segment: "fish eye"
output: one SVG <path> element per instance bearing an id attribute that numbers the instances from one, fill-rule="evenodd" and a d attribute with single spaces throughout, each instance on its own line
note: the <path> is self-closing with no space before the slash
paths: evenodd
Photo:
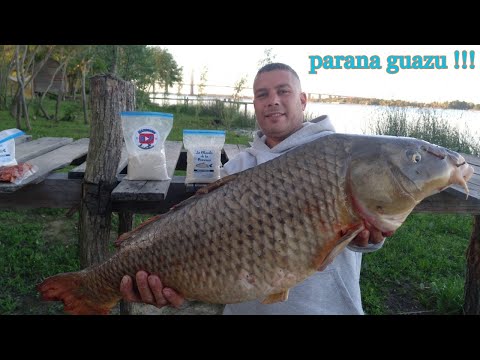
<path id="1" fill-rule="evenodd" d="M 415 152 L 415 153 L 411 155 L 411 158 L 412 162 L 417 163 L 421 161 L 421 154 L 417 152 Z"/>
<path id="2" fill-rule="evenodd" d="M 414 150 L 410 149 L 412 150 L 407 150 L 406 154 L 406 158 L 413 163 L 418 163 L 421 161 L 422 157 L 419 151 Z"/>

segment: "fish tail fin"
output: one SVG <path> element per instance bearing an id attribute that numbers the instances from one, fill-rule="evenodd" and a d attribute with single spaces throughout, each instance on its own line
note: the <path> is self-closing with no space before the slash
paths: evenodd
<path id="1" fill-rule="evenodd" d="M 35 288 L 40 292 L 42 300 L 51 301 L 62 301 L 64 305 L 64 311 L 71 314 L 78 315 L 107 315 L 116 302 L 108 304 L 97 303 L 90 298 L 83 285 L 84 279 L 85 277 L 79 272 L 71 272 L 56 275 L 46 279 Z"/>

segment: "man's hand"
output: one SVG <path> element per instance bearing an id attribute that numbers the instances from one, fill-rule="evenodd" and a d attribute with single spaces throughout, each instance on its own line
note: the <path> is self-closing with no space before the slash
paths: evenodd
<path id="1" fill-rule="evenodd" d="M 184 298 L 172 289 L 163 287 L 163 286 L 159 277 L 155 275 L 150 275 L 144 271 L 139 271 L 136 275 L 136 279 L 137 291 L 134 290 L 133 282 L 131 277 L 127 275 L 123 276 L 120 286 L 120 290 L 123 296 L 123 299 L 129 302 L 141 302 L 153 305 L 159 308 L 169 305 L 179 308 L 184 303 Z"/>
<path id="2" fill-rule="evenodd" d="M 351 244 L 357 246 L 362 247 L 366 247 L 370 244 L 377 244 L 381 242 L 385 239 L 381 232 L 375 229 L 366 229 L 362 231 L 351 241 Z"/>

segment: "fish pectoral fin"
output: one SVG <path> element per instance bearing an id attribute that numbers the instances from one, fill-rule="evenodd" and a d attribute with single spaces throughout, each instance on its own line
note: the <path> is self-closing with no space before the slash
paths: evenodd
<path id="1" fill-rule="evenodd" d="M 263 304 L 273 304 L 273 303 L 286 301 L 288 299 L 289 289 L 286 290 L 278 293 L 277 293 L 269 295 L 262 301 L 260 302 Z"/>
<path id="2" fill-rule="evenodd" d="M 359 233 L 365 229 L 364 223 L 362 223 L 348 230 L 338 241 L 336 245 L 324 259 L 319 259 L 321 263 L 313 265 L 318 271 L 323 271 L 333 260 Z"/>

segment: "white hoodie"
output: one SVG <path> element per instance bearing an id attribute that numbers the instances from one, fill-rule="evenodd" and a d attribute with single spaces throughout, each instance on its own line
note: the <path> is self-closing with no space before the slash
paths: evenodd
<path id="1" fill-rule="evenodd" d="M 359 282 L 362 253 L 352 251 L 347 248 L 339 254 L 325 270 L 317 272 L 290 290 L 288 301 L 265 305 L 256 300 L 242 303 L 225 305 L 224 315 L 254 314 L 264 315 L 271 314 L 290 314 L 294 315 L 307 314 L 363 314 Z M 252 146 L 234 157 L 226 163 L 222 169 L 222 176 L 242 171 L 270 160 L 298 146 L 334 132 L 334 128 L 327 115 L 323 115 L 313 120 L 304 123 L 302 128 L 271 149 L 265 143 L 265 136 L 261 131 L 257 131 Z M 369 252 L 379 249 L 383 243 L 370 246 L 362 251 Z"/>

